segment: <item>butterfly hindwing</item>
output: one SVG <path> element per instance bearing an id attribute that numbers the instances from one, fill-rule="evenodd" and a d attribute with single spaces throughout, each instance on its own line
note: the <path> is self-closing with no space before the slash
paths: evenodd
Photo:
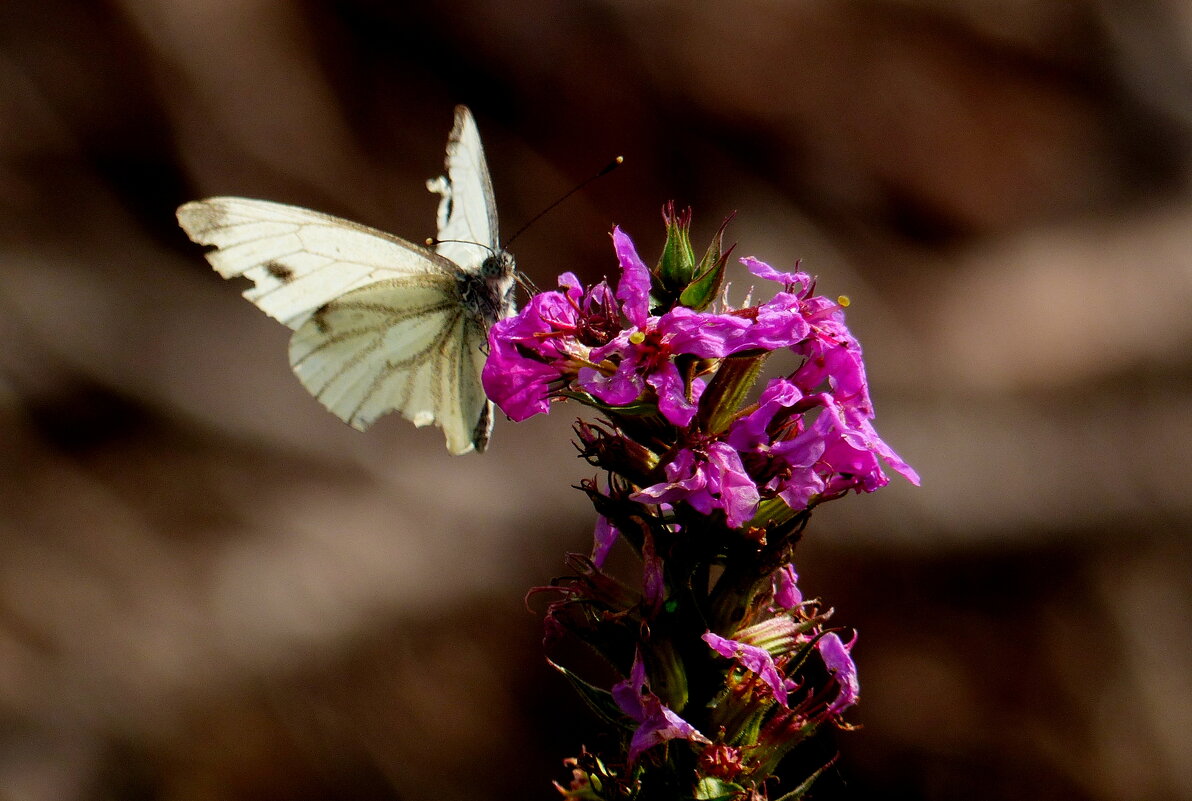
<path id="1" fill-rule="evenodd" d="M 452 276 L 428 275 L 385 280 L 351 292 L 316 310 L 291 338 L 290 361 L 301 382 L 328 410 L 362 431 L 383 414 L 396 410 L 417 426 L 436 424 L 443 428 L 450 452 L 458 454 L 474 450 L 477 425 L 489 410 L 480 384 L 484 327 L 457 300 Z"/>

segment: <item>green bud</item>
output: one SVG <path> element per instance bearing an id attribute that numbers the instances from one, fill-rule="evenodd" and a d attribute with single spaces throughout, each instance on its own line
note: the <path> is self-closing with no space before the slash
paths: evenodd
<path id="1" fill-rule="evenodd" d="M 667 232 L 667 236 L 662 255 L 655 270 L 655 275 L 664 293 L 673 296 L 682 292 L 690 283 L 695 273 L 695 259 L 690 240 L 689 232 L 692 215 L 690 208 L 680 212 L 676 211 L 674 201 L 669 201 L 664 206 L 662 212 Z"/>

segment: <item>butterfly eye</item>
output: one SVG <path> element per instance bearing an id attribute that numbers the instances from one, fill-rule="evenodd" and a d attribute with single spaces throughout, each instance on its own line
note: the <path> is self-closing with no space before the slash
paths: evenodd
<path id="1" fill-rule="evenodd" d="M 485 259 L 481 266 L 481 274 L 487 279 L 493 279 L 504 278 L 512 275 L 515 269 L 513 256 L 505 250 L 499 250 Z"/>

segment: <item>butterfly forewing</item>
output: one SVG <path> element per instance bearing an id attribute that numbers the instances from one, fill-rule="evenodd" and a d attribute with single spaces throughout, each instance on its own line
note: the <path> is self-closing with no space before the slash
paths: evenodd
<path id="1" fill-rule="evenodd" d="M 499 248 L 499 233 L 493 189 L 477 127 L 469 110 L 463 106 L 456 106 L 455 122 L 448 141 L 445 163 L 447 175 L 427 182 L 428 189 L 442 195 L 437 214 L 437 238 L 443 241 L 436 244 L 436 251 L 466 270 L 477 270 L 485 259 L 493 255 Z"/>
<path id="2" fill-rule="evenodd" d="M 224 278 L 245 276 L 255 284 L 243 294 L 269 316 L 297 329 L 314 310 L 349 291 L 389 277 L 416 274 L 452 272 L 455 266 L 437 254 L 378 230 L 340 218 L 289 205 L 235 197 L 219 197 L 184 204 L 178 211 L 179 222 L 193 241 L 217 248 L 207 253 L 208 260 Z"/>

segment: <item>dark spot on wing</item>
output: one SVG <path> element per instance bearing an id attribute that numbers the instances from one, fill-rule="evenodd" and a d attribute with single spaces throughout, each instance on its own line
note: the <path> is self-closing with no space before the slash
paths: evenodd
<path id="1" fill-rule="evenodd" d="M 330 328 L 325 317 L 329 311 L 330 304 L 324 304 L 313 312 L 312 319 L 321 334 L 327 334 Z"/>
<path id="2" fill-rule="evenodd" d="M 278 262 L 272 261 L 264 265 L 269 274 L 283 283 L 287 283 L 291 281 L 295 278 L 295 274 L 292 269 Z"/>

